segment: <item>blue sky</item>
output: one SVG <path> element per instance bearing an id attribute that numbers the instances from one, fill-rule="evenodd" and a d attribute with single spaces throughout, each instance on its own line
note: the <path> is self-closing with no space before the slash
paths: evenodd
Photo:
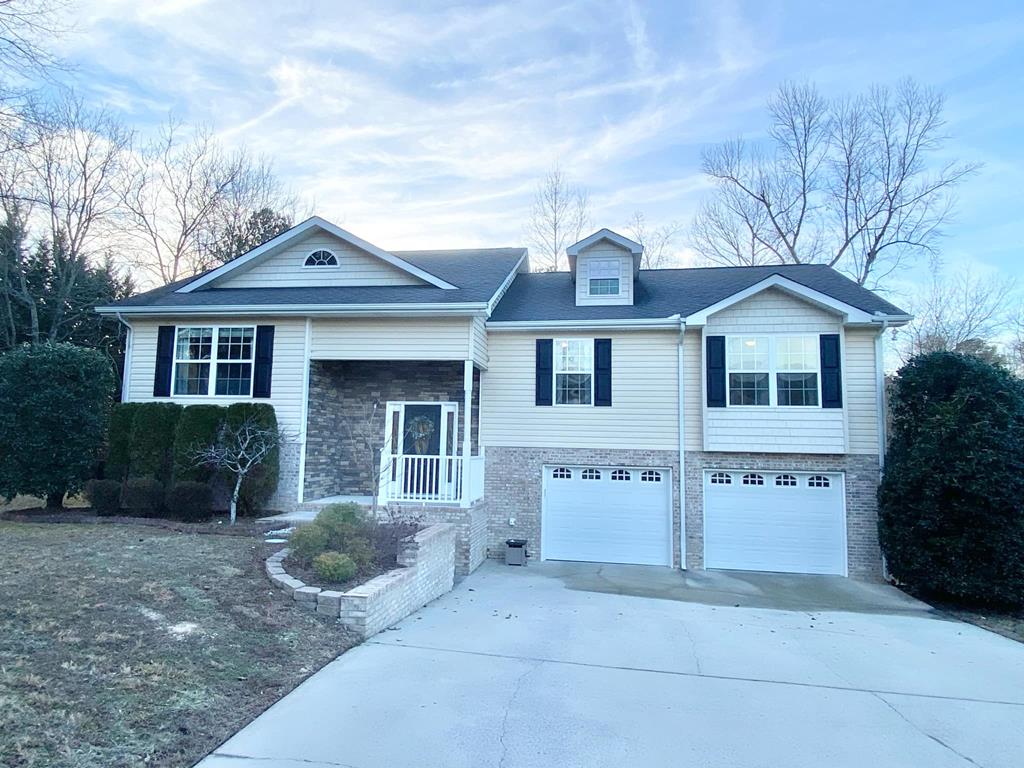
<path id="1" fill-rule="evenodd" d="M 556 162 L 590 192 L 595 225 L 622 229 L 633 210 L 644 210 L 650 222 L 689 221 L 707 186 L 698 169 L 701 147 L 739 134 L 755 139 L 765 127 L 764 101 L 781 80 L 814 80 L 827 95 L 838 95 L 911 76 L 947 94 L 948 155 L 985 163 L 984 170 L 961 189 L 958 215 L 942 245 L 946 262 L 1024 275 L 1024 221 L 1021 190 L 1024 160 L 1024 3 L 570 2 L 477 3 L 305 2 L 282 3 L 113 0 L 78 4 L 74 29 L 59 51 L 76 67 L 69 77 L 90 102 L 113 107 L 144 133 L 161 124 L 169 110 L 185 121 L 210 123 L 228 143 L 242 143 L 272 159 L 278 174 L 320 214 L 387 249 L 524 244 L 523 227 L 537 180 Z"/>

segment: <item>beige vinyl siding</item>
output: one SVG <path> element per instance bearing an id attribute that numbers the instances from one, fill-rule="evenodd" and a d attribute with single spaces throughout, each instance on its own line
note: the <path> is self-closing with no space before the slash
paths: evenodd
<path id="1" fill-rule="evenodd" d="M 684 418 L 685 450 L 698 451 L 703 450 L 703 405 L 704 399 L 702 361 L 702 334 L 700 329 L 690 329 L 685 332 L 683 361 L 684 369 Z"/>
<path id="2" fill-rule="evenodd" d="M 242 267 L 214 283 L 218 287 L 243 288 L 267 287 L 351 286 L 424 285 L 422 280 L 325 232 L 319 232 L 289 244 L 280 251 L 260 260 L 251 267 Z M 317 249 L 325 249 L 334 253 L 338 260 L 339 267 L 304 267 L 306 256 Z"/>
<path id="3" fill-rule="evenodd" d="M 417 318 L 369 318 L 313 319 L 311 358 L 316 359 L 380 360 L 469 360 L 472 317 L 447 318 L 429 317 Z"/>
<path id="4" fill-rule="evenodd" d="M 845 453 L 847 444 L 845 409 L 834 409 L 787 407 L 740 407 L 708 408 L 704 408 L 704 446 L 707 451 L 733 451 L 779 453 Z M 841 318 L 791 294 L 772 288 L 757 294 L 711 316 L 706 327 L 706 335 L 731 334 L 842 333 Z"/>
<path id="5" fill-rule="evenodd" d="M 879 330 L 872 328 L 847 328 L 845 335 L 845 365 L 844 404 L 847 410 L 849 437 L 849 453 L 877 454 L 879 450 L 876 362 L 875 341 Z"/>
<path id="6" fill-rule="evenodd" d="M 470 340 L 473 361 L 480 367 L 486 369 L 488 365 L 488 337 L 485 318 L 481 317 L 475 317 L 471 319 L 470 332 L 471 335 Z"/>
<path id="7" fill-rule="evenodd" d="M 133 337 L 127 393 L 130 402 L 169 401 L 184 405 L 205 404 L 227 405 L 236 402 L 267 402 L 273 405 L 280 425 L 296 440 L 301 430 L 303 399 L 305 319 L 255 318 L 217 319 L 188 317 L 132 321 Z M 275 325 L 275 330 L 271 398 L 226 397 L 222 396 L 153 398 L 158 328 L 162 325 L 195 326 L 257 325 Z"/>
<path id="8" fill-rule="evenodd" d="M 667 331 L 538 333 L 492 331 L 489 336 L 489 369 L 482 374 L 481 411 L 481 445 L 553 448 L 606 448 L 678 450 L 678 431 L 677 332 Z M 612 406 L 535 406 L 535 342 L 537 338 L 605 338 L 612 337 Z"/>
<path id="9" fill-rule="evenodd" d="M 584 250 L 578 255 L 576 265 L 576 305 L 615 304 L 633 304 L 633 257 L 627 250 L 606 241 L 602 241 Z M 591 297 L 589 293 L 589 264 L 595 260 L 615 260 L 619 262 L 619 274 L 621 295 L 616 297 L 603 296 Z"/>

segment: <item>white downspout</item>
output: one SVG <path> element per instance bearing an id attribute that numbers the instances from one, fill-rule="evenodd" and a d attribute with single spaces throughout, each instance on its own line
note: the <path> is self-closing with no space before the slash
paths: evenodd
<path id="1" fill-rule="evenodd" d="M 684 344 L 686 325 L 685 320 L 681 319 L 677 349 L 678 410 L 678 433 L 679 475 L 678 482 L 680 502 L 680 568 L 686 571 L 686 499 L 685 492 L 686 488 L 685 479 L 685 397 Z"/>
<path id="2" fill-rule="evenodd" d="M 887 438 L 886 432 L 887 402 L 885 383 L 884 346 L 884 335 L 889 325 L 889 320 L 883 320 L 875 341 L 876 371 L 876 400 L 878 427 L 879 465 L 880 472 L 884 467 Z"/>
<path id="3" fill-rule="evenodd" d="M 121 402 L 127 402 L 129 392 L 130 370 L 133 352 L 133 344 L 134 336 L 132 326 L 125 320 L 120 312 L 115 314 L 119 322 L 127 328 L 126 339 L 125 356 L 122 374 L 121 397 Z"/>

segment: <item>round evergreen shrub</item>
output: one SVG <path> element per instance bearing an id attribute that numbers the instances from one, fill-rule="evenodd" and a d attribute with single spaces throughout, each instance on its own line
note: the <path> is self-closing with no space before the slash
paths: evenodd
<path id="1" fill-rule="evenodd" d="M 327 551 L 316 556 L 313 560 L 313 569 L 319 579 L 326 583 L 333 583 L 338 584 L 348 581 L 357 574 L 357 565 L 348 555 L 332 551 Z"/>
<path id="2" fill-rule="evenodd" d="M 85 494 L 92 507 L 98 515 L 107 516 L 116 515 L 120 509 L 121 481 L 109 479 L 92 479 L 87 482 L 85 488 Z"/>
<path id="3" fill-rule="evenodd" d="M 199 404 L 185 407 L 178 420 L 175 431 L 173 451 L 174 459 L 174 476 L 177 481 L 192 481 L 208 484 L 215 472 L 208 465 L 196 464 L 194 457 L 197 450 L 215 443 L 218 431 L 225 418 L 227 409 L 223 406 Z"/>
<path id="4" fill-rule="evenodd" d="M 121 503 L 131 516 L 146 517 L 158 517 L 162 512 L 164 497 L 164 485 L 152 477 L 142 477 L 140 478 L 130 478 L 125 482 L 122 492 Z"/>
<path id="5" fill-rule="evenodd" d="M 177 423 L 183 409 L 179 404 L 160 402 L 138 403 L 132 423 L 130 458 L 130 477 L 151 477 L 163 484 L 169 483 L 172 478 L 174 437 Z"/>
<path id="6" fill-rule="evenodd" d="M 66 493 L 78 493 L 93 475 L 104 442 L 114 388 L 114 379 L 110 361 L 99 351 L 65 343 L 21 345 L 0 355 L 0 497 L 10 498 L 19 494 L 47 497 L 47 506 L 61 506 Z"/>
<path id="7" fill-rule="evenodd" d="M 1024 605 L 1024 384 L 1002 368 L 973 356 L 939 352 L 916 357 L 897 373 L 891 395 L 892 431 L 883 480 L 879 492 L 879 535 L 889 569 L 897 579 L 925 593 L 972 602 Z"/>
<path id="8" fill-rule="evenodd" d="M 304 565 L 309 565 L 316 556 L 327 550 L 328 546 L 328 534 L 325 529 L 315 523 L 299 526 L 289 537 L 289 544 L 290 554 L 295 560 Z"/>
<path id="9" fill-rule="evenodd" d="M 202 482 L 188 481 L 182 481 L 174 484 L 167 493 L 165 504 L 166 509 L 170 517 L 188 522 L 198 522 L 206 520 L 210 517 L 212 510 L 212 490 L 208 484 Z"/>

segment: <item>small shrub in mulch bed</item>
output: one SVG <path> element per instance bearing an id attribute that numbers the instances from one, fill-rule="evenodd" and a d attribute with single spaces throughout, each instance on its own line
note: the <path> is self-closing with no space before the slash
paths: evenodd
<path id="1" fill-rule="evenodd" d="M 358 571 L 357 564 L 349 555 L 328 551 L 317 555 L 313 560 L 313 569 L 319 579 L 326 583 L 343 583 L 352 579 Z"/>
<path id="2" fill-rule="evenodd" d="M 120 509 L 121 482 L 113 480 L 92 479 L 86 484 L 85 495 L 98 515 L 116 515 Z"/>
<path id="3" fill-rule="evenodd" d="M 288 572 L 308 583 L 329 585 L 335 587 L 340 584 L 358 583 L 397 567 L 397 555 L 401 539 L 413 534 L 421 528 L 416 520 L 395 516 L 385 521 L 376 520 L 355 503 L 327 505 L 313 522 L 296 530 L 289 539 L 290 555 L 284 566 Z M 348 573 L 348 566 L 337 566 L 338 561 L 332 557 L 324 559 L 325 554 L 344 556 L 354 566 L 354 572 Z M 318 557 L 322 566 L 317 568 Z"/>
<path id="4" fill-rule="evenodd" d="M 168 491 L 166 499 L 166 508 L 171 515 L 178 519 L 189 522 L 197 522 L 209 518 L 212 512 L 212 489 L 207 483 L 192 481 L 183 481 L 177 483 Z"/>
<path id="5" fill-rule="evenodd" d="M 160 514 L 164 499 L 164 485 L 152 477 L 140 477 L 138 478 L 131 478 L 125 482 L 121 499 L 122 506 L 134 516 L 145 517 L 152 517 Z"/>

